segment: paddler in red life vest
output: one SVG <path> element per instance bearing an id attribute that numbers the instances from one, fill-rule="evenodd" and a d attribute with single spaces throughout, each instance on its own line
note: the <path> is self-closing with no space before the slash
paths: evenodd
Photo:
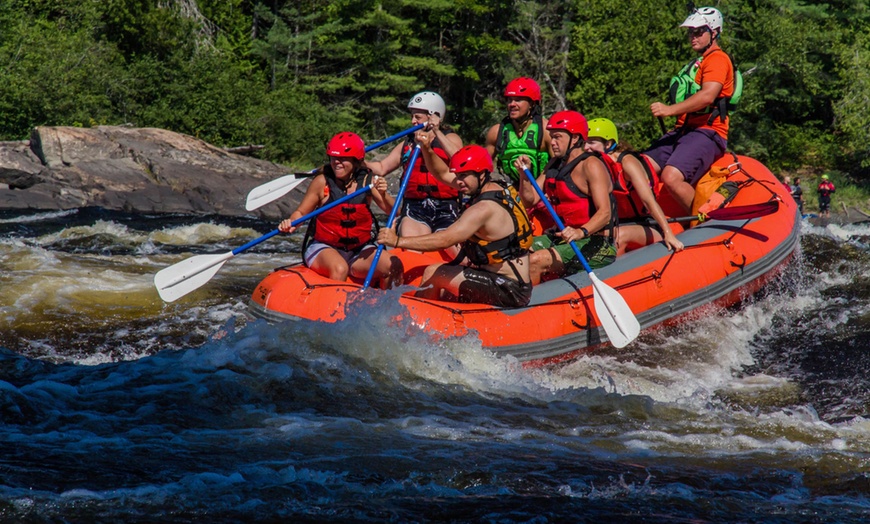
<path id="1" fill-rule="evenodd" d="M 377 241 L 385 246 L 420 251 L 435 251 L 459 243 L 463 245 L 460 255 L 451 263 L 434 264 L 425 269 L 417 296 L 424 298 L 488 304 L 500 307 L 522 307 L 529 303 L 532 291 L 529 275 L 529 250 L 532 240 L 531 224 L 523 206 L 518 203 L 518 195 L 512 187 L 491 179 L 493 168 L 491 156 L 482 146 L 470 145 L 462 148 L 452 157 L 448 168 L 434 171 L 441 180 L 458 189 L 469 201 L 456 222 L 447 229 L 430 234 L 418 236 L 397 236 L 393 229 L 381 228 Z M 421 140 L 421 151 L 429 151 L 427 140 L 424 136 Z"/>
<path id="2" fill-rule="evenodd" d="M 692 49 L 700 56 L 684 67 L 672 81 L 671 105 L 656 102 L 651 105 L 652 115 L 659 118 L 678 116 L 676 128 L 655 141 L 645 153 L 650 157 L 665 186 L 686 213 L 690 214 L 695 192 L 694 186 L 716 160 L 721 157 L 726 149 L 729 125 L 728 104 L 735 88 L 734 68 L 731 59 L 718 45 L 723 25 L 722 15 L 716 8 L 703 7 L 695 10 L 680 26 L 688 28 L 688 36 Z"/>
<path id="3" fill-rule="evenodd" d="M 383 177 L 375 177 L 364 163 L 365 147 L 363 140 L 353 132 L 342 132 L 334 136 L 328 143 L 326 151 L 329 161 L 320 174 L 313 178 L 300 204 L 290 216 L 279 224 L 278 229 L 285 233 L 294 233 L 298 227 L 291 225 L 292 221 L 369 184 L 374 180 L 375 188 L 343 204 L 326 211 L 310 221 L 303 242 L 303 260 L 307 266 L 317 273 L 337 281 L 345 281 L 348 276 L 363 280 L 367 275 L 376 251 L 375 238 L 377 223 L 370 209 L 372 199 L 386 214 L 391 211 L 394 200 L 387 193 L 387 183 Z M 401 260 L 384 252 L 378 262 L 375 278 L 380 280 L 381 288 L 386 289 L 403 283 L 403 269 Z"/>
<path id="4" fill-rule="evenodd" d="M 535 237 L 530 258 L 532 284 L 580 271 L 584 268 L 568 242 L 574 240 L 592 269 L 603 267 L 613 262 L 617 256 L 613 236 L 617 218 L 609 168 L 599 153 L 583 151 L 588 134 L 588 125 L 584 116 L 576 111 L 560 111 L 551 116 L 548 125 L 554 156 L 537 180 L 566 227 L 561 231 L 550 230 L 543 235 Z M 522 187 L 524 200 L 536 204 L 540 199 L 530 183 Z M 520 171 L 529 165 L 529 158 L 521 155 L 514 164 Z M 554 223 L 550 219 L 548 227 Z"/>
<path id="5" fill-rule="evenodd" d="M 663 241 L 670 250 L 681 251 L 685 246 L 678 240 L 667 222 L 667 218 L 657 202 L 655 193 L 660 187 L 657 176 L 645 156 L 629 150 L 618 151 L 618 132 L 614 123 L 609 119 L 599 118 L 588 121 L 589 130 L 585 148 L 586 152 L 598 152 L 609 165 L 612 174 L 613 194 L 616 204 L 619 221 L 616 237 L 617 243 L 617 256 L 629 251 L 654 243 Z M 656 226 L 649 225 L 644 219 L 651 216 L 655 220 Z"/>
<path id="6" fill-rule="evenodd" d="M 398 232 L 405 236 L 416 236 L 446 229 L 457 219 L 460 210 L 457 190 L 444 183 L 431 173 L 436 169 L 446 169 L 451 156 L 462 147 L 462 138 L 443 123 L 446 113 L 445 101 L 437 93 L 425 91 L 413 96 L 408 104 L 412 125 L 427 124 L 423 132 L 429 136 L 435 154 L 426 160 L 420 155 L 415 164 L 403 199 Z M 404 175 L 414 146 L 414 139 L 410 138 L 398 145 L 381 162 L 369 162 L 368 166 L 375 175 L 384 176 L 401 167 Z M 450 255 L 456 255 L 457 247 L 448 249 Z"/>
<path id="7" fill-rule="evenodd" d="M 503 180 L 509 181 L 522 195 L 521 185 L 526 183 L 524 174 L 515 170 L 514 161 L 522 155 L 528 157 L 531 171 L 536 177 L 540 175 L 552 155 L 551 138 L 547 129 L 547 119 L 542 116 L 541 99 L 541 91 L 537 82 L 531 78 L 519 77 L 510 81 L 505 88 L 504 95 L 507 106 L 507 114 L 501 122 L 489 128 L 486 134 L 485 147 L 492 157 Z M 524 202 L 532 220 L 547 220 L 547 209 L 543 205 L 532 210 L 533 204 Z"/>

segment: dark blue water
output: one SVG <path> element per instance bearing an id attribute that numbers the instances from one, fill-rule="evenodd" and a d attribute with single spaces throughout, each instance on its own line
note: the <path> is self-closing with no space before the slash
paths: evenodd
<path id="1" fill-rule="evenodd" d="M 91 209 L 64 213 L 0 217 L 0 473 L 0 522 L 263 522 L 347 521 L 364 522 L 866 522 L 870 517 L 870 433 L 868 359 L 870 348 L 870 226 L 804 225 L 801 252 L 784 276 L 743 306 L 696 319 L 683 326 L 652 331 L 624 350 L 608 350 L 555 368 L 527 369 L 483 351 L 473 337 L 438 342 L 391 321 L 401 312 L 388 294 L 374 303 L 354 304 L 347 322 L 327 328 L 307 321 L 275 325 L 250 321 L 245 314 L 248 293 L 271 268 L 298 260 L 297 238 L 279 237 L 228 263 L 208 286 L 170 305 L 160 301 L 151 280 L 156 271 L 196 253 L 222 253 L 274 228 L 274 224 L 211 218 L 123 216 Z"/>

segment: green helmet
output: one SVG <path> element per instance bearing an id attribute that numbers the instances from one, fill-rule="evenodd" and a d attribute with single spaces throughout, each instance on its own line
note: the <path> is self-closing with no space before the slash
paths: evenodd
<path id="1" fill-rule="evenodd" d="M 590 138 L 597 137 L 618 142 L 618 133 L 615 125 L 611 120 L 603 118 L 596 118 L 588 121 L 589 129 L 588 135 Z"/>

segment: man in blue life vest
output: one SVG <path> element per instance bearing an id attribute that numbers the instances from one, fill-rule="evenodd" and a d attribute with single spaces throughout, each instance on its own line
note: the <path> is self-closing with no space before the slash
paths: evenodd
<path id="1" fill-rule="evenodd" d="M 687 28 L 687 35 L 692 48 L 699 56 L 691 62 L 672 80 L 670 105 L 658 102 L 651 104 L 651 113 L 658 118 L 678 116 L 676 128 L 655 141 L 644 153 L 649 156 L 666 188 L 687 213 L 691 212 L 695 185 L 717 159 L 722 156 L 727 146 L 729 124 L 728 105 L 735 90 L 735 74 L 731 58 L 717 45 L 722 32 L 723 20 L 721 13 L 711 6 L 695 9 L 680 26 Z"/>

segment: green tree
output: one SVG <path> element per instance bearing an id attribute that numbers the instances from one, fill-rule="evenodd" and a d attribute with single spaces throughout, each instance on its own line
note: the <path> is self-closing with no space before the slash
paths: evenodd
<path id="1" fill-rule="evenodd" d="M 613 120 L 620 132 L 620 137 L 640 150 L 661 133 L 657 122 L 650 113 L 649 106 L 653 101 L 665 101 L 670 77 L 694 56 L 685 39 L 685 32 L 678 27 L 686 15 L 684 8 L 663 0 L 624 3 L 616 10 L 613 3 L 605 0 L 577 0 L 574 4 L 577 16 L 569 59 L 570 80 L 566 95 L 570 105 L 590 118 L 604 117 Z"/>

